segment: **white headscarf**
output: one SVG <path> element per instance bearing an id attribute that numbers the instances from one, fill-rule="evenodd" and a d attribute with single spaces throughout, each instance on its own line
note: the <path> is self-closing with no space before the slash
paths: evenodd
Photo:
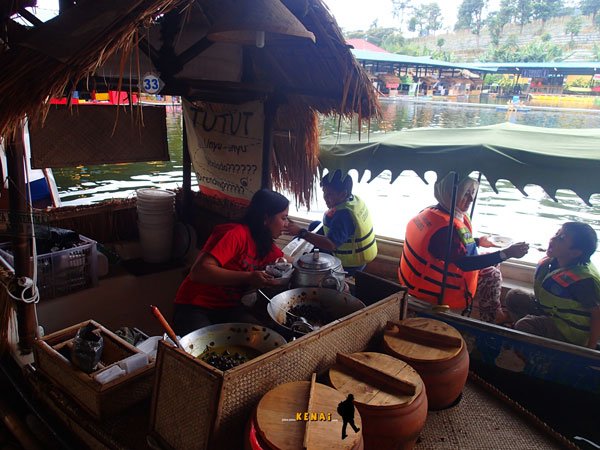
<path id="1" fill-rule="evenodd" d="M 452 195 L 452 191 L 454 179 L 454 173 L 451 172 L 435 183 L 434 188 L 434 196 L 442 208 L 449 212 L 451 209 Z M 468 177 L 460 180 L 458 184 L 456 201 L 458 205 L 460 199 L 462 199 L 469 190 L 477 190 L 479 185 L 477 181 Z M 462 221 L 463 216 L 466 211 L 461 211 L 457 206 L 455 209 L 455 217 Z"/>

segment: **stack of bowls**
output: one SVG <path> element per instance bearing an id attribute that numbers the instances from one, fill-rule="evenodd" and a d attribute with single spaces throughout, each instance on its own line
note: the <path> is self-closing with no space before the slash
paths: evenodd
<path id="1" fill-rule="evenodd" d="M 137 196 L 137 204 L 138 226 L 143 259 L 147 262 L 152 263 L 159 263 L 167 261 L 171 258 L 173 237 L 175 193 L 165 190 L 153 188 L 145 188 L 136 190 Z"/>

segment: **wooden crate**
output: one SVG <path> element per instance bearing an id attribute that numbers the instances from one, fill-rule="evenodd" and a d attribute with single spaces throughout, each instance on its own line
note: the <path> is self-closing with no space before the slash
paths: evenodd
<path id="1" fill-rule="evenodd" d="M 312 372 L 323 373 L 335 362 L 337 352 L 351 353 L 363 350 L 373 344 L 373 339 L 379 338 L 387 321 L 399 319 L 402 301 L 405 295 L 405 289 L 350 315 L 333 322 L 312 333 L 232 369 L 223 372 L 164 342 L 159 347 L 157 359 L 157 372 L 150 421 L 150 433 L 165 449 L 236 449 L 243 448 L 244 427 L 253 409 L 264 394 L 279 384 L 295 381 L 310 380 Z"/>
<path id="2" fill-rule="evenodd" d="M 63 346 L 71 346 L 77 331 L 82 327 L 90 323 L 94 325 L 103 338 L 104 344 L 101 361 L 98 370 L 141 351 L 93 320 L 88 320 L 63 330 L 58 331 L 36 341 L 34 347 L 34 356 L 37 369 L 93 416 L 98 419 L 104 419 L 150 396 L 154 383 L 155 366 L 151 364 L 132 373 L 122 376 L 105 384 L 98 383 L 93 377 L 96 372 L 88 374 L 75 367 L 69 360 L 58 352 Z"/>

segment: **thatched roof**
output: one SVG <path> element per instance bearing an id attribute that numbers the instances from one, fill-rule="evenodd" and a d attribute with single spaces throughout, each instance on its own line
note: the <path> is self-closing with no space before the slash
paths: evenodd
<path id="1" fill-rule="evenodd" d="M 18 39 L 7 38 L 10 48 L 0 55 L 0 136 L 5 136 L 17 127 L 21 117 L 40 118 L 46 109 L 48 98 L 69 94 L 74 89 L 137 89 L 139 77 L 151 69 L 159 74 L 166 85 L 161 94 L 181 95 L 192 100 L 234 103 L 260 98 L 275 102 L 279 107 L 275 120 L 273 181 L 276 188 L 287 188 L 296 194 L 301 203 L 307 203 L 312 195 L 312 182 L 316 171 L 318 143 L 317 113 L 328 114 L 355 115 L 366 119 L 379 114 L 376 96 L 367 75 L 351 54 L 335 21 L 321 0 L 106 0 L 80 2 L 45 24 L 39 24 Z M 211 42 L 206 34 L 244 8 L 269 8 L 272 1 L 274 15 L 287 8 L 316 40 L 291 37 L 275 42 L 267 32 L 265 47 Z"/>

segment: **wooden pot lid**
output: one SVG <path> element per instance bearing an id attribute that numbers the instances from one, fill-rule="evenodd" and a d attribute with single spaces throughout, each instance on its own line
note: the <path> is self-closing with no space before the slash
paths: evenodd
<path id="1" fill-rule="evenodd" d="M 423 381 L 417 372 L 405 362 L 385 354 L 373 352 L 358 352 L 346 356 L 369 367 L 372 371 L 364 371 L 359 367 L 353 367 L 346 364 L 341 364 L 338 357 L 338 363 L 331 367 L 329 371 L 331 385 L 346 397 L 349 393 L 353 395 L 355 404 L 374 409 L 393 409 L 410 405 L 423 390 Z M 398 385 L 403 383 L 414 386 L 413 393 L 406 393 Z M 389 379 L 392 383 L 384 383 L 375 372 L 379 372 Z M 394 388 L 394 378 L 398 380 Z"/>
<path id="2" fill-rule="evenodd" d="M 441 321 L 425 318 L 411 318 L 398 322 L 388 322 L 384 336 L 384 345 L 395 355 L 410 362 L 438 362 L 450 360 L 459 354 L 465 344 L 460 333 L 453 327 Z"/>
<path id="3" fill-rule="evenodd" d="M 346 439 L 341 439 L 342 426 L 343 422 L 337 411 L 337 405 L 344 400 L 346 396 L 332 388 L 322 384 L 304 381 L 283 384 L 266 393 L 259 402 L 256 412 L 256 428 L 260 436 L 272 449 L 289 450 L 295 450 L 304 448 L 315 449 L 339 449 L 350 450 L 359 448 L 362 441 L 362 432 L 354 433 L 350 428 Z M 317 413 L 317 417 L 326 420 L 304 420 L 304 412 Z M 354 418 L 357 427 L 362 428 L 360 416 L 357 410 Z M 302 413 L 302 419 L 297 421 L 297 413 Z"/>

